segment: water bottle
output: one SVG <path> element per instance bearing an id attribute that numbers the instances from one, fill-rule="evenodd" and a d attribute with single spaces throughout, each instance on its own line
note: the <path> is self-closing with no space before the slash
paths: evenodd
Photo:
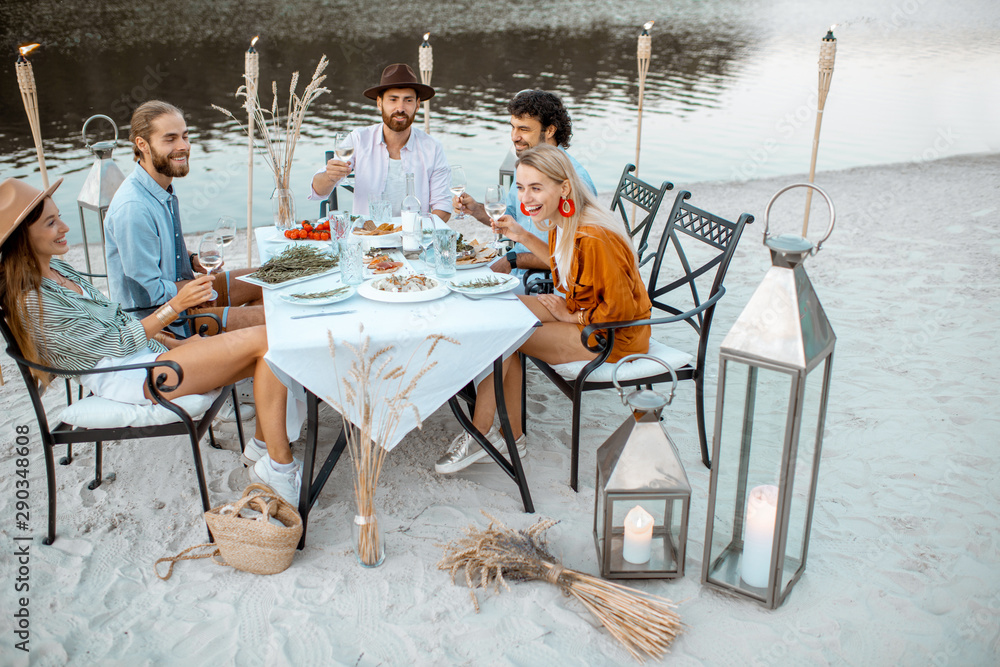
<path id="1" fill-rule="evenodd" d="M 419 223 L 421 204 L 415 193 L 415 176 L 412 172 L 406 174 L 406 195 L 402 201 L 401 210 L 403 245 L 403 251 L 415 251 L 419 249 L 421 231 Z"/>

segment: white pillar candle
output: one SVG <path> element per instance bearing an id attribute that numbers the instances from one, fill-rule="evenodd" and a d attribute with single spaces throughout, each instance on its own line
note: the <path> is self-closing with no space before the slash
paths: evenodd
<path id="1" fill-rule="evenodd" d="M 741 566 L 741 579 L 752 587 L 765 588 L 768 584 L 775 527 L 778 492 L 777 485 L 763 485 L 751 489 L 747 503 L 743 556 Z"/>
<path id="2" fill-rule="evenodd" d="M 624 521 L 624 538 L 622 551 L 623 559 L 632 564 L 643 564 L 649 562 L 651 555 L 652 532 L 654 520 L 652 516 L 638 504 L 628 512 Z"/>

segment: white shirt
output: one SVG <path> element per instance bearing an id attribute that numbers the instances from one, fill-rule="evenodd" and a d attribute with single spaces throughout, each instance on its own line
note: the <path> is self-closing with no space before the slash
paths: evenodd
<path id="1" fill-rule="evenodd" d="M 411 125 L 409 139 L 400 152 L 403 173 L 413 172 L 415 176 L 416 195 L 421 203 L 421 212 L 428 213 L 434 209 L 451 211 L 450 172 L 441 143 L 423 131 Z M 355 185 L 353 211 L 354 215 L 368 215 L 368 194 L 385 192 L 390 160 L 383 133 L 383 123 L 378 123 L 351 131 L 355 150 L 349 162 L 355 174 Z M 310 185 L 309 200 L 322 200 L 326 198 L 317 194 Z M 325 173 L 325 165 L 315 173 Z"/>

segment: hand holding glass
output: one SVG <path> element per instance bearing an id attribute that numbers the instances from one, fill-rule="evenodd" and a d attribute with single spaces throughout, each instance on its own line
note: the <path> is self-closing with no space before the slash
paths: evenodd
<path id="1" fill-rule="evenodd" d="M 223 239 L 217 234 L 213 232 L 202 236 L 199 245 L 198 255 L 200 264 L 207 270 L 208 275 L 212 275 L 213 271 L 221 267 L 223 263 Z M 213 288 L 210 300 L 215 301 L 219 295 Z"/>
<path id="2" fill-rule="evenodd" d="M 451 174 L 450 191 L 454 197 L 460 197 L 466 192 L 467 182 L 464 170 L 461 166 L 455 166 L 451 168 Z M 464 219 L 467 217 L 462 213 L 457 213 L 456 220 Z"/>
<path id="3" fill-rule="evenodd" d="M 501 247 L 500 236 L 496 229 L 496 223 L 506 212 L 505 194 L 503 186 L 488 186 L 484 200 L 484 209 L 492 221 L 493 225 L 493 246 L 497 248 Z"/>

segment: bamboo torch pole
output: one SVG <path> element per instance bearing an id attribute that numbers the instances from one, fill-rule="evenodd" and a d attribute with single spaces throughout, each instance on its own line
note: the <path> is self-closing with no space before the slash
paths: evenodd
<path id="1" fill-rule="evenodd" d="M 36 149 L 38 162 L 43 184 L 43 189 L 47 189 L 49 184 L 40 131 L 40 124 L 36 85 L 32 65 L 26 56 L 40 45 L 36 43 L 21 47 L 15 65 L 16 73 L 22 99 L 28 119 Z"/>
<path id="2" fill-rule="evenodd" d="M 433 50 L 429 42 L 430 32 L 426 32 L 423 37 L 423 42 L 418 49 L 418 60 L 422 83 L 429 86 L 431 85 L 431 81 L 433 68 Z M 429 117 L 430 111 L 429 100 L 424 100 L 423 104 L 424 116 L 424 128 L 426 133 L 430 133 Z"/>
<path id="3" fill-rule="evenodd" d="M 836 24 L 830 27 L 828 32 L 821 41 L 821 46 L 818 64 L 819 68 L 819 90 L 816 121 L 809 174 L 809 183 L 813 183 L 814 181 L 820 133 L 824 109 L 832 78 L 836 52 L 836 39 L 832 32 Z M 807 192 L 802 237 L 807 235 L 811 207 L 812 189 L 808 187 Z"/>
<path id="4" fill-rule="evenodd" d="M 248 116 L 248 183 L 247 206 L 247 267 L 252 267 L 252 250 L 253 246 L 252 225 L 253 173 L 254 147 L 255 118 L 254 107 L 257 100 L 257 89 L 259 74 L 259 55 L 255 48 L 259 35 L 251 40 L 250 46 L 245 55 L 246 108 Z"/>
<path id="5" fill-rule="evenodd" d="M 635 157 L 636 175 L 638 175 L 640 156 L 642 118 L 645 83 L 651 57 L 651 37 L 648 32 L 655 22 L 651 20 L 643 25 L 643 30 L 638 39 L 637 56 L 639 83 L 638 102 L 638 116 Z"/>
<path id="6" fill-rule="evenodd" d="M 642 117 L 645 82 L 651 57 L 651 37 L 647 31 L 653 26 L 655 21 L 651 20 L 644 24 L 642 32 L 638 38 L 637 51 L 637 59 L 639 83 L 638 102 L 638 114 L 635 156 L 635 175 L 638 176 L 640 159 Z M 631 212 L 631 219 L 635 221 L 636 207 L 634 203 Z"/>

